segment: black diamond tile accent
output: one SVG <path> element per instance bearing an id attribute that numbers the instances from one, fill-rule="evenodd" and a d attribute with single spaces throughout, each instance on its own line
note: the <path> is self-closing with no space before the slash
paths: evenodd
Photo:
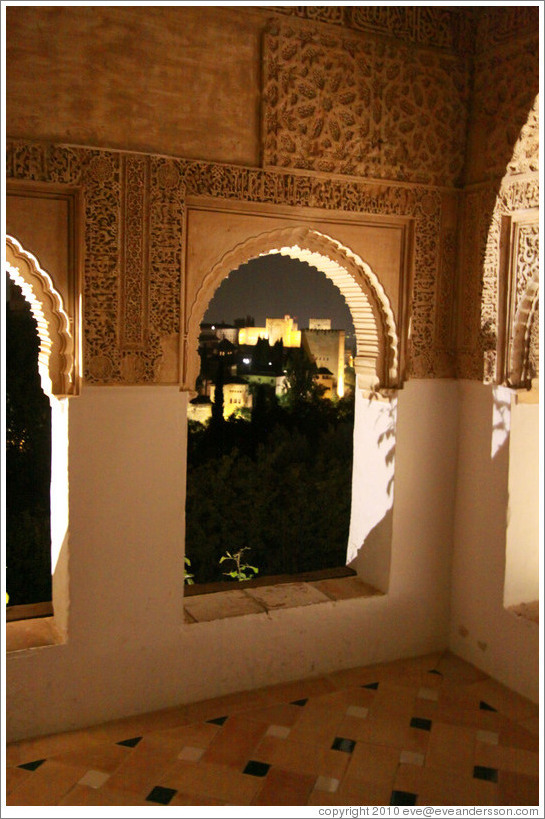
<path id="1" fill-rule="evenodd" d="M 412 805 L 416 805 L 417 794 L 414 793 L 396 790 L 393 790 L 391 794 L 390 804 L 391 806 Z"/>
<path id="2" fill-rule="evenodd" d="M 347 753 L 352 753 L 356 744 L 354 740 L 346 738 L 340 737 L 336 737 L 333 742 L 331 748 L 335 750 L 343 751 Z"/>
<path id="3" fill-rule="evenodd" d="M 479 779 L 491 782 L 498 783 L 498 769 L 482 766 L 474 766 L 473 777 Z"/>
<path id="4" fill-rule="evenodd" d="M 228 716 L 221 716 L 223 717 L 219 717 L 205 721 L 210 724 L 223 725 L 226 721 L 228 718 Z"/>
<path id="5" fill-rule="evenodd" d="M 129 738 L 129 739 L 116 743 L 116 744 L 128 747 L 135 747 L 141 741 L 142 737 L 143 736 L 139 736 L 137 737 Z"/>
<path id="6" fill-rule="evenodd" d="M 146 797 L 146 801 L 152 802 L 164 805 L 168 805 L 177 791 L 177 790 L 160 786 L 155 786 L 152 790 Z"/>
<path id="7" fill-rule="evenodd" d="M 248 774 L 257 777 L 265 777 L 270 769 L 270 765 L 259 761 L 250 760 L 247 764 L 243 771 L 244 774 Z"/>
<path id="8" fill-rule="evenodd" d="M 31 771 L 35 770 L 39 767 L 47 760 L 43 759 L 40 759 L 31 762 L 22 764 L 16 767 Z"/>
<path id="9" fill-rule="evenodd" d="M 410 722 L 410 726 L 419 729 L 429 731 L 431 730 L 432 722 L 431 720 L 425 718 L 413 717 Z"/>
<path id="10" fill-rule="evenodd" d="M 379 683 L 377 682 L 372 682 L 374 683 L 365 684 L 361 686 L 361 687 L 374 690 L 377 690 L 379 686 Z"/>
<path id="11" fill-rule="evenodd" d="M 479 706 L 480 710 L 484 710 L 493 712 L 497 712 L 497 709 L 496 709 L 487 703 L 481 700 Z"/>
<path id="12" fill-rule="evenodd" d="M 295 705 L 302 707 L 305 706 L 308 701 L 308 698 L 304 698 L 302 699 L 296 700 L 291 702 L 290 704 Z"/>

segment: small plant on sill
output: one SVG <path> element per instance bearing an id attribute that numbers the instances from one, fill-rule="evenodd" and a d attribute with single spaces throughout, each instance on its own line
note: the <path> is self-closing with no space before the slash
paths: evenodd
<path id="1" fill-rule="evenodd" d="M 185 564 L 184 567 L 184 582 L 189 585 L 194 584 L 194 575 L 187 570 L 191 567 L 191 562 L 187 555 L 184 559 Z"/>
<path id="2" fill-rule="evenodd" d="M 239 551 L 232 554 L 226 550 L 226 554 L 220 558 L 220 564 L 227 560 L 228 561 L 233 561 L 235 565 L 235 568 L 229 572 L 223 572 L 223 574 L 239 581 L 243 581 L 251 579 L 259 572 L 258 568 L 242 562 L 242 556 L 244 551 L 249 550 L 249 547 L 242 547 Z"/>

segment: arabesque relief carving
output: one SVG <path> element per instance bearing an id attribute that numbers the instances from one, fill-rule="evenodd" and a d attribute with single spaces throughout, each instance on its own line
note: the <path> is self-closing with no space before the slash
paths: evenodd
<path id="1" fill-rule="evenodd" d="M 443 185 L 457 184 L 463 170 L 469 84 L 468 65 L 463 59 L 427 52 L 363 35 L 359 37 L 329 34 L 312 27 L 293 26 L 286 24 L 272 25 L 264 37 L 262 112 L 263 165 Z"/>
<path id="2" fill-rule="evenodd" d="M 539 146 L 539 128 L 538 124 L 539 100 L 539 40 L 537 35 L 523 42 L 515 44 L 517 48 L 508 46 L 488 52 L 475 60 L 474 112 L 470 138 L 473 147 L 470 153 L 466 176 L 467 181 L 474 182 L 503 177 L 506 173 L 520 173 L 538 170 Z"/>
<path id="3" fill-rule="evenodd" d="M 459 338 L 457 376 L 482 380 L 488 383 L 510 381 L 507 362 L 511 356 L 510 340 L 513 336 L 513 310 L 508 311 L 512 319 L 506 320 L 506 328 L 498 325 L 498 307 L 500 296 L 500 269 L 506 268 L 511 279 L 506 286 L 512 290 L 518 288 L 522 292 L 529 277 L 536 278 L 539 261 L 537 242 L 538 232 L 536 220 L 539 204 L 539 180 L 537 176 L 527 177 L 506 176 L 499 190 L 492 184 L 479 187 L 466 193 L 462 213 L 460 259 L 459 266 L 462 276 L 460 286 Z M 502 225 L 505 218 L 510 219 L 516 211 L 528 212 L 528 230 L 522 229 L 518 235 L 525 240 L 521 246 L 519 241 L 510 245 L 510 262 L 502 264 Z M 516 285 L 520 274 L 523 283 Z"/>
<path id="4" fill-rule="evenodd" d="M 365 5 L 343 6 L 270 6 L 271 10 L 285 15 L 406 40 L 422 46 L 439 48 L 469 53 L 475 49 L 483 51 L 536 30 L 539 20 L 537 7 L 516 5 L 489 8 L 465 6 L 460 7 L 426 6 Z"/>
<path id="5" fill-rule="evenodd" d="M 466 15 L 461 15 L 451 8 L 404 6 L 390 6 L 386 5 L 368 6 L 319 6 L 269 7 L 274 11 L 307 20 L 336 25 L 355 30 L 404 39 L 416 44 L 444 49 L 471 50 L 473 42 L 471 27 Z"/>
<path id="6" fill-rule="evenodd" d="M 153 156 L 149 159 L 149 193 L 145 184 L 135 186 L 143 200 L 139 217 L 129 227 L 134 233 L 149 226 L 149 286 L 148 339 L 141 349 L 126 351 L 121 341 L 134 331 L 122 325 L 130 319 L 121 297 L 138 283 L 123 265 L 123 238 L 127 233 L 122 204 L 128 179 L 121 169 L 131 155 L 11 140 L 8 144 L 7 175 L 12 178 L 81 184 L 85 195 L 85 264 L 84 301 L 85 377 L 89 383 L 159 383 L 165 341 L 180 332 L 181 261 L 183 253 L 183 222 L 185 194 L 256 202 L 377 214 L 409 216 L 415 219 L 415 278 L 412 299 L 412 331 L 408 351 L 408 372 L 416 377 L 446 376 L 444 351 L 435 348 L 436 300 L 436 272 L 440 250 L 441 194 L 429 188 L 325 178 Z M 145 316 L 141 315 L 138 326 L 144 326 Z M 440 308 L 448 312 L 450 304 Z M 144 247 L 144 236 L 138 245 Z"/>

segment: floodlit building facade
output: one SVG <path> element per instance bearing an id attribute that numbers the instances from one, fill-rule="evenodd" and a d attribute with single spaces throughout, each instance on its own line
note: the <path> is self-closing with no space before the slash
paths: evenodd
<path id="1" fill-rule="evenodd" d="M 527 5 L 436 7 L 11 6 L 7 8 L 7 271 L 22 284 L 40 325 L 40 373 L 52 406 L 52 549 L 54 618 L 8 624 L 7 729 L 9 739 L 34 736 L 331 671 L 448 648 L 532 701 L 538 698 L 539 627 L 515 608 L 538 600 L 539 265 L 538 260 L 538 9 Z M 215 290 L 232 270 L 261 254 L 286 254 L 317 267 L 337 285 L 352 312 L 357 346 L 352 514 L 346 561 L 378 594 L 197 623 L 184 619 L 184 516 L 188 402 L 195 397 L 200 324 Z"/>

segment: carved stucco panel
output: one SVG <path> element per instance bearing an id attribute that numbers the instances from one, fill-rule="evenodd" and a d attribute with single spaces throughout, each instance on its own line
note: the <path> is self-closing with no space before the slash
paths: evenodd
<path id="1" fill-rule="evenodd" d="M 84 337 L 85 379 L 90 383 L 177 383 L 179 367 L 177 349 L 181 310 L 185 310 L 182 278 L 185 194 L 189 194 L 250 202 L 372 214 L 399 215 L 415 219 L 414 274 L 412 297 L 412 330 L 407 349 L 408 374 L 419 377 L 432 377 L 445 375 L 445 350 L 438 343 L 437 331 L 436 298 L 444 298 L 445 291 L 437 292 L 437 272 L 441 257 L 441 194 L 435 190 L 421 187 L 312 176 L 284 171 L 270 171 L 171 158 L 137 156 L 134 178 L 128 183 L 126 167 L 133 154 L 9 141 L 7 167 L 9 177 L 81 185 L 85 200 Z M 126 244 L 128 235 L 134 237 L 139 252 L 127 267 Z M 123 203 L 129 193 L 138 201 L 129 223 Z M 124 349 L 127 339 L 140 340 L 138 349 Z M 449 310 L 447 302 L 441 301 L 441 315 Z"/>
<path id="2" fill-rule="evenodd" d="M 298 168 L 366 177 L 449 185 L 457 182 L 463 169 L 468 96 L 468 69 L 464 60 L 367 37 L 336 36 L 314 28 L 293 27 L 286 24 L 271 27 L 264 37 L 262 112 L 263 165 Z"/>
<path id="3" fill-rule="evenodd" d="M 511 337 L 508 330 L 499 326 L 500 272 L 506 266 L 513 270 L 513 264 L 505 265 L 502 261 L 502 220 L 518 211 L 536 211 L 539 205 L 539 180 L 537 176 L 530 178 L 506 177 L 499 191 L 495 185 L 486 185 L 465 194 L 461 223 L 461 238 L 459 256 L 460 281 L 459 294 L 457 374 L 461 378 L 478 379 L 488 383 L 505 381 L 505 365 L 502 361 L 507 359 L 511 353 L 501 352 L 498 361 L 498 346 L 504 336 Z M 534 266 L 538 264 L 538 255 L 536 246 L 527 246 L 526 251 Z"/>
<path id="4" fill-rule="evenodd" d="M 539 65 L 539 40 L 537 35 L 521 43 L 514 42 L 510 47 L 492 50 L 476 59 L 474 76 L 475 80 L 472 124 L 469 136 L 468 164 L 466 171 L 466 179 L 473 182 L 491 179 L 502 179 L 506 173 L 519 173 L 538 170 L 539 136 L 538 117 Z"/>

